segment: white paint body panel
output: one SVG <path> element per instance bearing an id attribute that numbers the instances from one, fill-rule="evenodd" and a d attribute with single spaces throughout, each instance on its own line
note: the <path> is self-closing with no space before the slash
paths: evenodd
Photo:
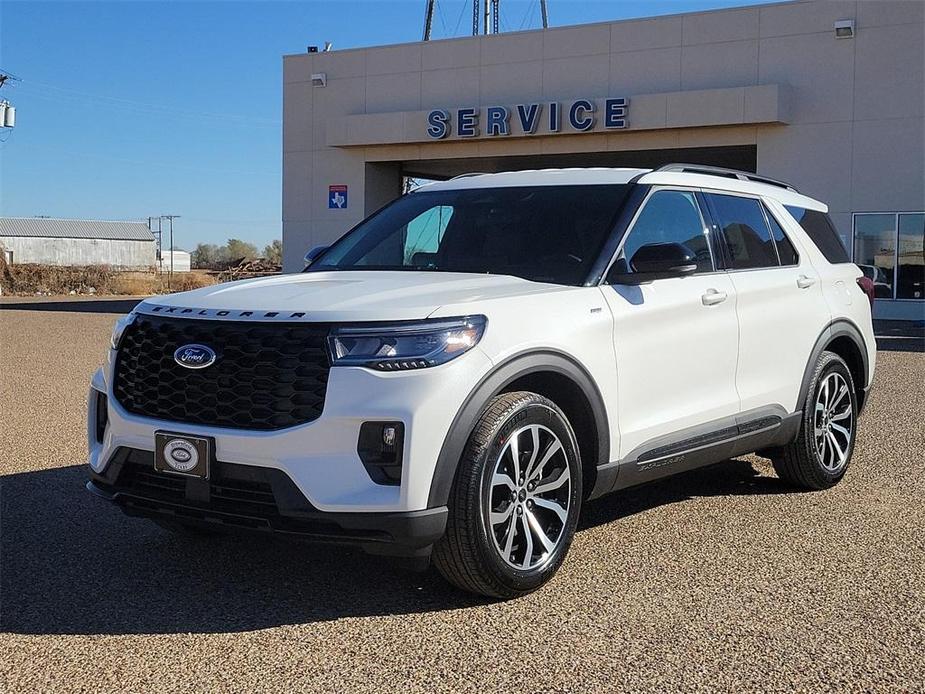
<path id="1" fill-rule="evenodd" d="M 540 350 L 564 353 L 590 375 L 604 400 L 610 436 L 609 462 L 659 436 L 765 405 L 779 404 L 792 412 L 813 344 L 832 319 L 844 318 L 857 325 L 867 343 L 871 375 L 876 356 L 869 306 L 854 281 L 861 272 L 852 264 L 831 266 L 781 205 L 796 204 L 823 210 L 826 206 L 784 188 L 732 180 L 728 190 L 761 196 L 785 227 L 801 255 L 799 267 L 757 271 L 719 272 L 656 281 L 640 286 L 564 287 L 504 276 L 426 272 L 320 272 L 247 280 L 144 301 L 137 310 L 193 320 L 234 320 L 247 311 L 247 320 L 344 322 L 409 320 L 479 314 L 489 319 L 479 346 L 440 367 L 386 374 L 359 367 L 332 367 L 323 412 L 316 421 L 277 431 L 236 430 L 155 420 L 126 413 L 112 396 L 113 350 L 105 367 L 92 378 L 88 430 L 90 467 L 100 472 L 119 445 L 153 451 L 155 430 L 163 429 L 214 438 L 219 461 L 283 469 L 316 508 L 327 511 L 412 511 L 426 509 L 437 460 L 450 426 L 467 397 L 494 367 L 519 354 Z M 400 486 L 377 485 L 370 479 L 356 452 L 360 423 L 371 420 L 399 420 L 405 423 L 404 469 Z M 434 185 L 448 187 L 583 182 L 625 182 L 641 174 L 640 170 L 591 171 L 475 176 Z M 680 173 L 652 173 L 652 183 L 695 189 L 705 182 L 718 191 L 716 178 Z M 102 443 L 95 442 L 93 390 L 109 394 L 109 425 Z M 705 306 L 703 298 L 711 290 L 726 293 L 726 300 Z M 799 289 L 795 282 L 800 274 L 819 278 L 810 289 Z"/>
<path id="2" fill-rule="evenodd" d="M 641 286 L 604 286 L 600 288 L 612 312 L 614 325 L 613 331 L 618 377 L 617 411 L 620 419 L 621 440 L 619 454 L 621 458 L 638 446 L 657 437 L 739 413 L 739 401 L 735 381 L 738 334 L 735 289 L 724 272 L 655 281 Z M 727 293 L 726 301 L 713 305 L 705 306 L 702 297 L 711 291 Z"/>

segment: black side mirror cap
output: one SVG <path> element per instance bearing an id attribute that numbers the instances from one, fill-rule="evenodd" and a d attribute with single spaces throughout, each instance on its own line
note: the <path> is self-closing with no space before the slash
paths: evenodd
<path id="1" fill-rule="evenodd" d="M 681 277 L 694 273 L 698 267 L 696 254 L 683 244 L 677 243 L 654 243 L 644 245 L 637 250 L 630 260 L 631 273 L 621 273 L 609 278 L 611 283 L 636 285 L 659 279 Z"/>

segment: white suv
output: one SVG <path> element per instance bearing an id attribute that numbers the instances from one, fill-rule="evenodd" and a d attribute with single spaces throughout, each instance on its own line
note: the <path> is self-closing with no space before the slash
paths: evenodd
<path id="1" fill-rule="evenodd" d="M 658 169 L 573 169 L 473 175 L 424 186 L 386 206 L 326 249 L 310 251 L 305 273 L 248 280 L 143 301 L 116 325 L 106 366 L 94 375 L 89 396 L 89 488 L 125 510 L 181 532 L 245 529 L 359 545 L 370 552 L 432 559 L 448 580 L 466 590 L 506 599 L 535 590 L 557 571 L 572 540 L 582 503 L 606 493 L 755 451 L 771 458 L 781 478 L 796 486 L 820 490 L 838 483 L 848 466 L 876 359 L 871 317 L 872 282 L 848 259 L 822 204 L 779 182 L 746 173 L 700 166 L 672 165 Z"/>

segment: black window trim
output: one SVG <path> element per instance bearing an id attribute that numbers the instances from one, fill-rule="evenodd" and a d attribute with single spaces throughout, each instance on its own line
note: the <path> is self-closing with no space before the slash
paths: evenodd
<path id="1" fill-rule="evenodd" d="M 704 200 L 699 189 L 694 187 L 666 184 L 648 186 L 648 190 L 630 214 L 620 230 L 620 235 L 612 252 L 598 283 L 600 285 L 610 285 L 607 279 L 615 262 L 622 250 L 625 242 L 635 225 L 640 214 L 649 200 L 656 193 L 664 190 L 689 193 L 693 195 L 697 204 L 706 235 L 713 267 L 712 271 L 691 273 L 697 276 L 703 276 L 712 275 L 724 272 L 724 269 L 719 267 L 714 236 L 712 232 L 711 216 L 704 206 Z"/>

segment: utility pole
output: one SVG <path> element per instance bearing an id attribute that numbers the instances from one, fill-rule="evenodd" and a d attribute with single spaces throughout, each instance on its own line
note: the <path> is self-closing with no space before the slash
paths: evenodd
<path id="1" fill-rule="evenodd" d="M 0 97 L 0 129 L 8 128 L 12 129 L 15 125 L 15 120 L 16 108 L 7 100 Z M 16 82 L 20 80 L 11 74 L 0 71 L 0 88 L 4 87 L 10 82 Z"/>
<path id="2" fill-rule="evenodd" d="M 170 257 L 170 266 L 168 276 L 168 291 L 171 287 L 171 280 L 174 269 L 174 259 L 173 220 L 180 217 L 180 215 L 163 215 L 162 218 L 168 220 L 169 224 L 169 249 L 171 254 Z"/>

